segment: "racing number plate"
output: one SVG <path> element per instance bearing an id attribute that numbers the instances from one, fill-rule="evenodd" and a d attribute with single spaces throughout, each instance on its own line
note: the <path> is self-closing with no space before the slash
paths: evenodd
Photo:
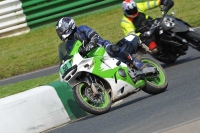
<path id="1" fill-rule="evenodd" d="M 68 69 L 72 67 L 71 62 L 71 60 L 68 60 L 64 62 L 60 67 L 60 73 L 63 75 Z"/>

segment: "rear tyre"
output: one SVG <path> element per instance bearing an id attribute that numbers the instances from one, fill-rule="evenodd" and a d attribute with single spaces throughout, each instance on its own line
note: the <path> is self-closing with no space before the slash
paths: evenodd
<path id="1" fill-rule="evenodd" d="M 197 46 L 198 47 L 194 49 L 198 49 L 196 50 L 200 51 L 200 34 L 194 31 L 191 31 L 187 33 L 186 36 L 187 40 L 188 40 L 193 43 L 193 44 Z"/>
<path id="2" fill-rule="evenodd" d="M 109 111 L 111 107 L 111 101 L 110 97 L 108 93 L 100 84 L 96 83 L 94 84 L 96 88 L 98 88 L 99 95 L 93 95 L 93 92 L 90 86 L 86 83 L 82 83 L 75 86 L 74 91 L 74 97 L 76 101 L 82 109 L 90 113 L 95 115 L 99 115 L 105 113 Z"/>
<path id="3" fill-rule="evenodd" d="M 186 38 L 189 39 L 200 41 L 200 34 L 199 33 L 194 31 L 191 31 L 186 34 Z"/>
<path id="4" fill-rule="evenodd" d="M 168 83 L 167 76 L 165 71 L 159 63 L 158 63 L 154 60 L 149 58 L 143 57 L 142 56 L 141 60 L 143 63 L 147 63 L 151 66 L 153 66 L 157 68 L 158 72 L 159 72 L 157 77 L 153 78 L 146 78 L 145 80 L 146 84 L 144 88 L 142 90 L 147 93 L 150 94 L 155 95 L 161 93 L 165 91 L 168 85 Z"/>

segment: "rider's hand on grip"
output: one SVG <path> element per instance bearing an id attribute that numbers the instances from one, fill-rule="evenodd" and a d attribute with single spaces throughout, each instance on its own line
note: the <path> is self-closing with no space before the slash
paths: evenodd
<path id="1" fill-rule="evenodd" d="M 98 43 L 99 39 L 99 35 L 98 34 L 94 34 L 91 39 L 90 42 L 93 42 L 94 44 Z"/>
<path id="2" fill-rule="evenodd" d="M 86 54 L 86 52 L 85 48 L 81 47 L 79 49 L 79 53 L 83 56 L 87 55 Z"/>
<path id="3" fill-rule="evenodd" d="M 95 48 L 97 45 L 93 42 L 89 42 L 85 47 L 85 51 L 88 52 Z"/>
<path id="4" fill-rule="evenodd" d="M 164 5 L 164 8 L 163 6 L 162 11 L 167 12 L 173 7 L 174 3 L 174 1 L 172 0 L 161 0 L 161 5 Z"/>

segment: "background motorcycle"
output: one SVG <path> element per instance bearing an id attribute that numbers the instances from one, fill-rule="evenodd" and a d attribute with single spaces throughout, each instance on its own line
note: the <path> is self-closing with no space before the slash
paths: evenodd
<path id="1" fill-rule="evenodd" d="M 111 107 L 112 103 L 120 99 L 142 90 L 147 93 L 155 95 L 161 93 L 165 91 L 168 85 L 168 81 L 164 70 L 158 63 L 151 59 L 147 58 L 143 58 L 142 56 L 145 51 L 142 47 L 146 45 L 140 44 L 139 37 L 133 35 L 129 35 L 119 41 L 116 45 L 118 45 L 127 52 L 133 53 L 138 52 L 138 56 L 140 56 L 140 60 L 145 63 L 148 63 L 148 67 L 146 67 L 141 71 L 136 70 L 131 64 L 133 61 L 129 59 L 121 61 L 109 56 L 103 47 L 97 47 L 91 51 L 85 56 L 80 55 L 79 50 L 82 45 L 80 41 L 70 40 L 59 45 L 59 56 L 61 64 L 60 69 L 60 80 L 68 83 L 72 88 L 74 94 L 74 98 L 79 105 L 86 111 L 93 114 L 98 115 L 108 112 Z M 138 50 L 133 47 L 139 47 Z M 129 56 L 131 55 L 125 53 Z"/>
<path id="2" fill-rule="evenodd" d="M 163 14 L 162 18 L 157 18 L 153 20 L 147 22 L 141 27 L 135 30 L 138 32 L 142 33 L 140 37 L 143 42 L 147 40 L 144 40 L 152 37 L 152 34 L 155 38 L 155 41 L 157 45 L 157 49 L 153 49 L 152 52 L 157 54 L 151 54 L 153 57 L 160 61 L 164 63 L 172 63 L 176 61 L 179 56 L 185 55 L 188 48 L 190 46 L 195 49 L 199 51 L 200 51 L 200 34 L 194 31 L 188 23 L 180 19 L 173 16 L 173 11 L 171 15 L 167 15 L 167 13 L 162 10 L 166 7 L 162 7 L 161 10 Z"/>

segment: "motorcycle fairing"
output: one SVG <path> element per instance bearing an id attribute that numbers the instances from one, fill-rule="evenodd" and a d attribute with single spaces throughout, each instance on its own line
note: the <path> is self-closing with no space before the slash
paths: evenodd
<path id="1" fill-rule="evenodd" d="M 172 16 L 168 15 L 166 15 L 161 23 L 161 25 L 164 31 L 165 30 L 171 30 L 173 32 L 185 32 L 189 30 L 188 25 L 185 25 L 187 24 L 183 21 Z"/>
<path id="2" fill-rule="evenodd" d="M 108 81 L 112 89 L 112 93 L 111 96 L 113 97 L 111 97 L 113 101 L 114 101 L 123 97 L 124 96 L 126 96 L 128 94 L 134 93 L 140 90 L 138 87 L 134 86 L 133 86 L 127 82 L 123 80 L 118 80 L 116 84 L 116 81 L 112 78 L 105 78 L 106 81 Z M 141 85 L 139 86 L 145 85 L 144 80 L 143 81 L 141 80 L 137 82 L 137 85 Z"/>

